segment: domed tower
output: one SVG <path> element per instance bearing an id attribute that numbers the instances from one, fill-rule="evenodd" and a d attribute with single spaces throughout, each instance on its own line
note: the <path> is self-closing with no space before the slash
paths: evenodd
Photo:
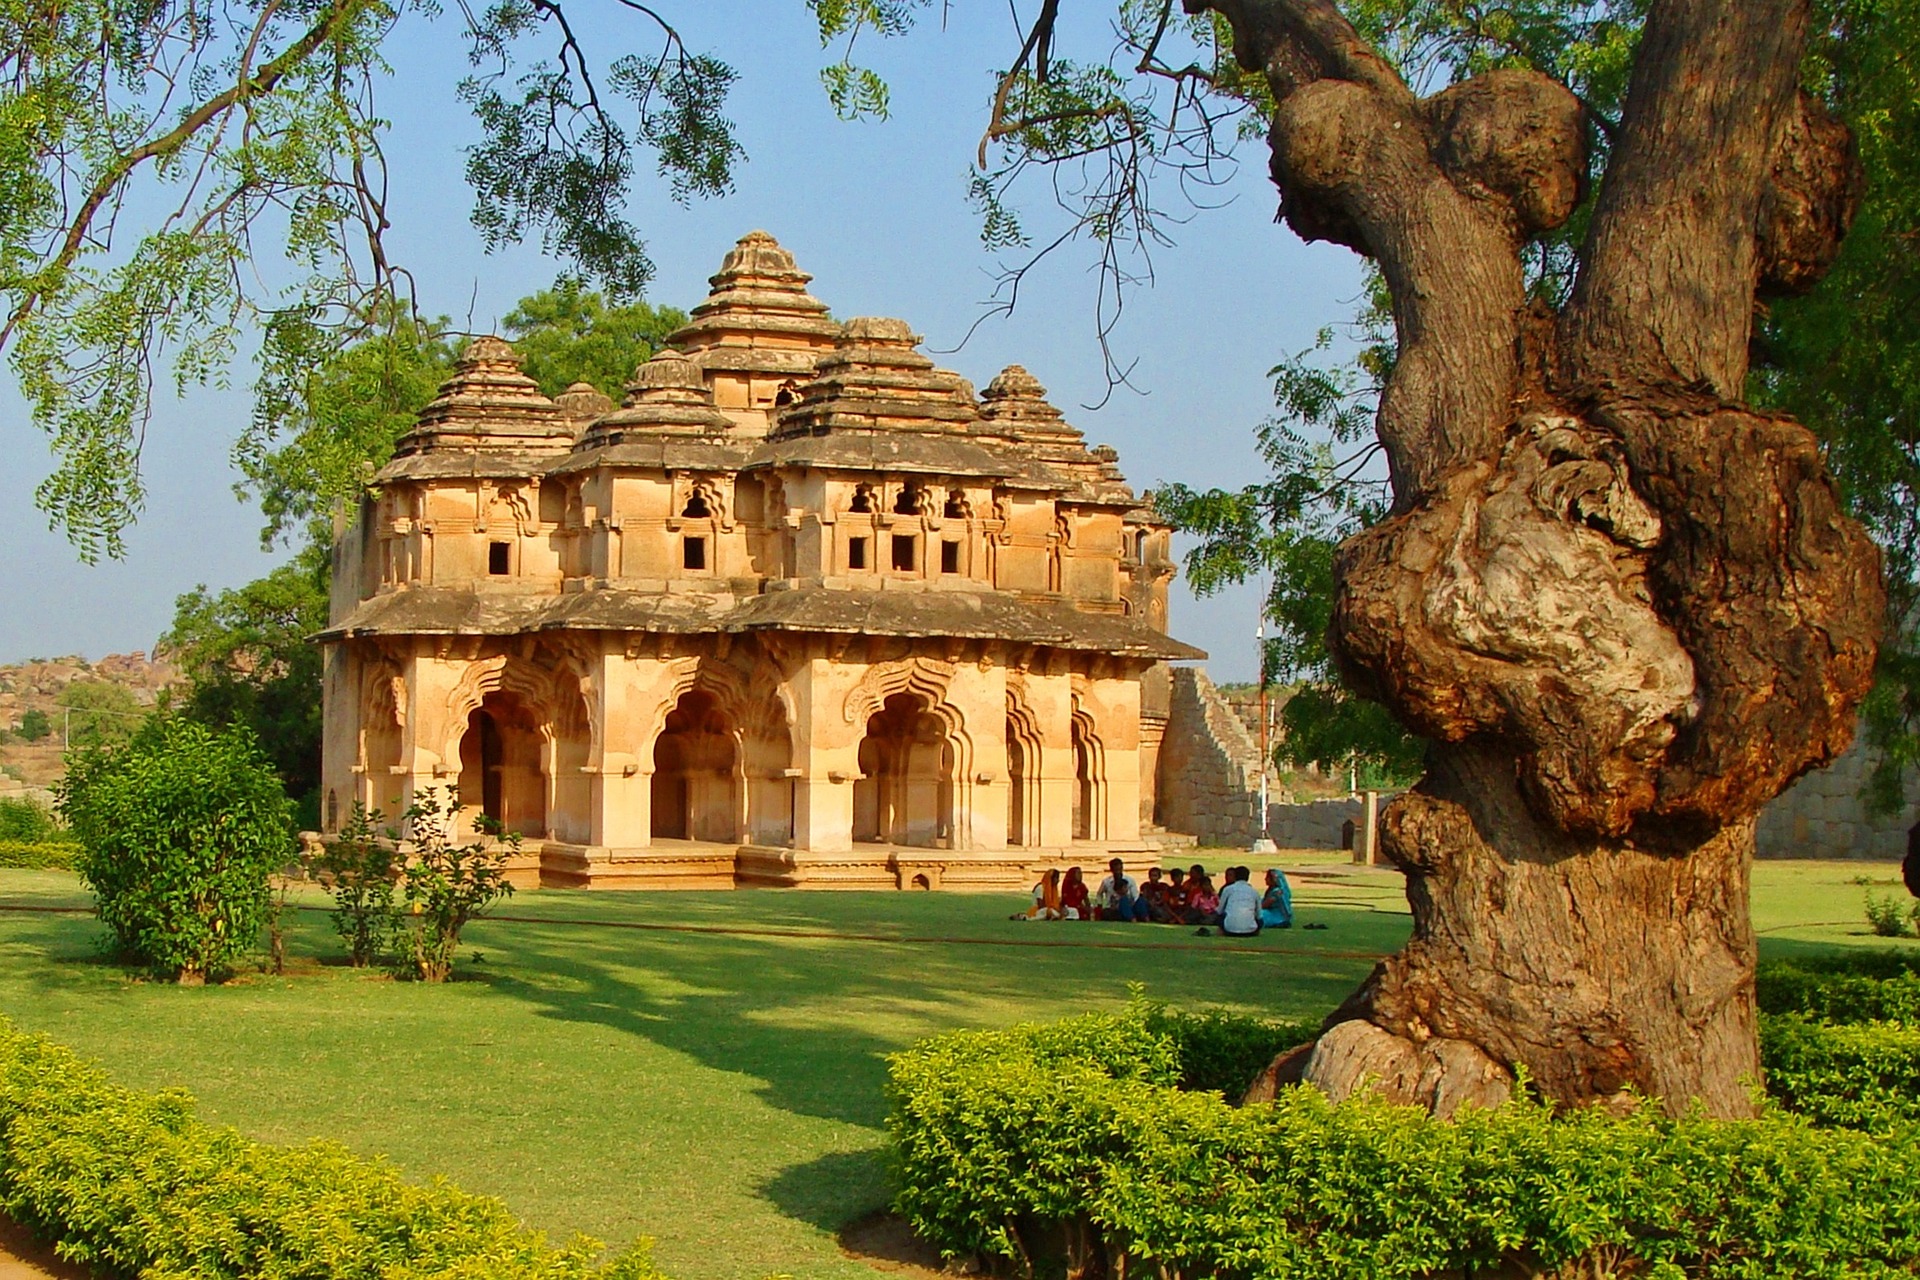
<path id="1" fill-rule="evenodd" d="M 970 435 L 978 412 L 971 384 L 916 350 L 919 338 L 902 319 L 865 317 L 849 320 L 810 380 L 800 386 L 747 466 L 781 488 L 793 513 L 795 577 L 803 580 L 826 581 L 857 589 L 969 590 L 992 586 L 992 567 L 985 543 L 985 521 L 993 511 L 993 486 L 1014 469 L 983 448 Z"/>
<path id="2" fill-rule="evenodd" d="M 373 477 L 376 496 L 363 516 L 363 590 L 384 591 L 412 586 L 544 583 L 547 590 L 558 588 L 560 568 L 557 551 L 542 535 L 542 525 L 557 522 L 556 493 L 541 494 L 541 474 L 572 447 L 574 429 L 563 412 L 523 371 L 521 357 L 507 341 L 489 334 L 469 342 L 450 377 L 395 447 L 393 459 Z"/>
<path id="3" fill-rule="evenodd" d="M 816 360 L 833 347 L 840 327 L 828 317 L 827 306 L 806 291 L 811 276 L 798 268 L 792 255 L 765 231 L 752 231 L 737 242 L 710 281 L 711 293 L 692 311 L 689 323 L 668 337 L 668 343 L 695 361 L 705 372 L 717 406 L 745 436 L 765 435 L 773 413 L 788 403 L 796 388 L 812 376 Z"/>
<path id="4" fill-rule="evenodd" d="M 574 435 L 560 407 L 542 393 L 537 383 L 523 372 L 523 359 L 507 340 L 489 335 L 472 339 L 459 358 L 453 375 L 441 386 L 435 399 L 419 412 L 415 426 L 395 445 L 395 461 L 418 455 L 473 452 L 537 455 L 566 452 Z"/>
<path id="5" fill-rule="evenodd" d="M 718 410 L 700 367 L 682 353 L 667 347 L 639 366 L 626 386 L 623 406 L 598 418 L 585 429 L 572 453 L 550 473 L 567 485 L 574 510 L 569 522 L 586 542 L 577 560 L 579 575 L 595 583 L 693 590 L 703 584 L 717 590 L 726 579 L 750 573 L 748 531 L 737 519 L 735 477 L 750 445 L 732 438 L 733 422 Z"/>

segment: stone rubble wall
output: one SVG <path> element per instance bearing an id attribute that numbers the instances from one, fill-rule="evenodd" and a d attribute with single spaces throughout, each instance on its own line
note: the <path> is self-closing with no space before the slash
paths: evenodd
<path id="1" fill-rule="evenodd" d="M 1200 845 L 1247 849 L 1260 833 L 1257 721 L 1248 710 L 1252 696 L 1218 690 L 1201 667 L 1173 667 L 1167 731 L 1160 753 L 1157 818 L 1167 830 L 1193 836 Z M 1363 823 L 1364 799 L 1358 795 L 1268 805 L 1265 830 L 1280 849 L 1342 852 L 1344 823 L 1352 820 L 1357 830 Z"/>
<path id="2" fill-rule="evenodd" d="M 1906 803 L 1899 815 L 1885 816 L 1869 811 L 1861 793 L 1876 759 L 1860 735 L 1851 749 L 1827 768 L 1805 775 L 1762 812 L 1756 832 L 1757 856 L 1767 858 L 1898 859 L 1905 855 L 1908 829 L 1920 818 L 1920 776 L 1910 773 L 1906 781 Z"/>
<path id="3" fill-rule="evenodd" d="M 1259 830 L 1259 752 L 1257 743 L 1200 667 L 1174 667 L 1173 671 L 1168 724 L 1159 759 L 1158 822 L 1169 830 L 1194 836 L 1201 845 L 1227 847 L 1249 846 Z"/>

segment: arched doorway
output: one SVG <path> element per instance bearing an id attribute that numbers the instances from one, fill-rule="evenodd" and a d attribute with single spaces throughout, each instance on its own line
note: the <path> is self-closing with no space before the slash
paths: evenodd
<path id="1" fill-rule="evenodd" d="M 1086 841 L 1103 840 L 1106 836 L 1104 757 L 1101 747 L 1084 715 L 1075 714 L 1071 722 L 1071 736 L 1074 764 L 1074 779 L 1072 825 L 1073 839 Z"/>
<path id="2" fill-rule="evenodd" d="M 542 738 L 539 719 L 516 694 L 501 690 L 486 694 L 480 706 L 471 711 L 460 749 L 460 800 L 463 808 L 476 811 L 501 830 L 536 839 L 546 834 L 546 779 L 541 768 Z"/>
<path id="3" fill-rule="evenodd" d="M 854 787 L 854 841 L 919 847 L 951 847 L 953 831 L 955 752 L 944 724 L 918 695 L 902 693 L 888 698 L 880 710 L 870 717 L 857 757 L 861 775 Z"/>
<path id="4" fill-rule="evenodd" d="M 654 839 L 680 839 L 735 843 L 741 839 L 737 781 L 739 753 L 736 732 L 714 696 L 700 689 L 685 693 L 668 716 L 654 747 L 654 770 L 651 787 L 651 834 Z"/>
<path id="5" fill-rule="evenodd" d="M 1010 847 L 1035 847 L 1041 843 L 1040 736 L 1030 714 L 1020 709 L 1010 697 L 1005 739 L 1008 767 L 1008 811 L 1007 842 Z"/>

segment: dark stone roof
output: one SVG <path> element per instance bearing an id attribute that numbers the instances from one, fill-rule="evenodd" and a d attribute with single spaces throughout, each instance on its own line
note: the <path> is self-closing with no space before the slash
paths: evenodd
<path id="1" fill-rule="evenodd" d="M 533 597 L 503 590 L 417 587 L 384 593 L 362 602 L 347 618 L 320 634 L 321 640 L 383 635 L 507 635 L 555 629 L 628 631 L 679 634 L 756 631 L 988 639 L 1153 660 L 1204 658 L 1206 653 L 1166 636 L 1132 617 L 1085 613 L 1066 603 L 1026 600 L 999 592 L 841 590 L 817 586 L 738 597 L 724 593 L 638 592 L 610 588 Z"/>

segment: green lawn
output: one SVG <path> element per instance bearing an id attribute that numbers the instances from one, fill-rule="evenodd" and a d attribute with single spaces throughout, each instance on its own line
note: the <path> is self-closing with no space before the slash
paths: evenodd
<path id="1" fill-rule="evenodd" d="M 1131 982 L 1160 999 L 1316 1017 L 1340 1000 L 1408 930 L 1395 875 L 1322 867 L 1295 878 L 1301 919 L 1329 925 L 1235 941 L 1153 926 L 1011 923 L 1008 896 L 764 892 L 647 894 L 546 891 L 520 894 L 466 935 L 462 982 L 437 989 L 304 962 L 299 973 L 194 990 L 133 981 L 97 959 L 98 927 L 88 916 L 20 909 L 85 906 L 86 892 L 69 874 L 0 870 L 0 1013 L 102 1060 L 127 1084 L 188 1086 L 208 1116 L 273 1142 L 324 1136 L 505 1199 L 525 1220 L 557 1234 L 583 1230 L 616 1244 L 649 1233 L 662 1265 L 682 1280 L 874 1276 L 838 1254 L 832 1231 L 884 1200 L 881 1147 L 883 1055 L 939 1030 L 1051 1017 L 1123 1002 Z M 1756 873 L 1755 916 L 1765 954 L 1862 941 L 1863 875 L 1878 893 L 1899 887 L 1888 864 L 1774 863 Z M 307 958 L 335 952 L 323 914 L 298 912 L 290 952 Z"/>

